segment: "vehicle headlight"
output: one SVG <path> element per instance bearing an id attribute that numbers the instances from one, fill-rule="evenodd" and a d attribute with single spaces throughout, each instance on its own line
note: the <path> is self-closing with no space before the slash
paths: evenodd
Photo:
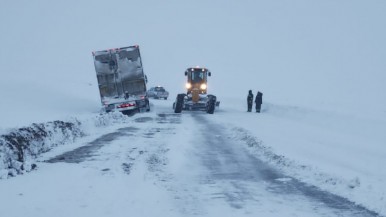
<path id="1" fill-rule="evenodd" d="M 204 83 L 200 85 L 200 89 L 203 90 L 205 90 L 207 87 L 208 86 Z"/>
<path id="2" fill-rule="evenodd" d="M 188 89 L 189 89 L 193 86 L 189 83 L 186 83 L 185 87 Z"/>

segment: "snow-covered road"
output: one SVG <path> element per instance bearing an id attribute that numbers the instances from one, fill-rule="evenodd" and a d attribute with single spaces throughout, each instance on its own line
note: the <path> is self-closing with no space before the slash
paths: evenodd
<path id="1" fill-rule="evenodd" d="M 238 141 L 232 140 L 230 136 L 227 128 L 213 122 L 210 117 L 204 114 L 192 114 L 191 116 L 196 123 L 195 125 L 201 138 L 194 144 L 197 163 L 203 166 L 200 174 L 196 174 L 196 178 L 201 177 L 199 182 L 195 183 L 198 189 L 202 188 L 200 196 L 197 194 L 199 201 L 206 201 L 204 206 L 200 205 L 198 209 L 202 211 L 202 207 L 206 207 L 207 213 L 203 212 L 204 216 L 213 211 L 213 207 L 218 207 L 218 210 L 228 209 L 226 216 L 254 216 L 258 215 L 265 216 L 376 216 L 376 214 L 368 211 L 362 207 L 358 206 L 341 197 L 322 191 L 315 187 L 307 185 L 293 178 L 285 176 L 262 161 L 253 156 L 243 148 L 243 144 Z M 207 215 L 210 216 L 219 216 L 217 215 Z"/>
<path id="2" fill-rule="evenodd" d="M 94 216 L 229 216 L 376 216 L 378 215 L 341 197 L 322 191 L 283 174 L 257 158 L 246 150 L 246 144 L 230 136 L 230 129 L 217 123 L 212 115 L 201 112 L 185 112 L 175 115 L 167 103 L 161 103 L 149 113 L 139 114 L 133 117 L 133 126 L 117 126 L 104 134 L 85 142 L 78 147 L 53 157 L 46 156 L 45 163 L 40 163 L 38 170 L 31 173 L 2 181 L 0 185 L 0 201 L 6 201 L 2 204 L 0 216 L 14 217 L 27 216 Z"/>

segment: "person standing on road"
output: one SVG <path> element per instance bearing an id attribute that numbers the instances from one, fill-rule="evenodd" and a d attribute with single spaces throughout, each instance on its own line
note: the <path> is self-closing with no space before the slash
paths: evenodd
<path id="1" fill-rule="evenodd" d="M 261 109 L 262 99 L 263 93 L 262 93 L 258 91 L 258 92 L 255 99 L 256 107 L 256 112 L 259 113 L 260 113 Z"/>
<path id="2" fill-rule="evenodd" d="M 249 91 L 247 99 L 248 108 L 248 112 L 251 112 L 252 111 L 253 97 L 254 97 L 252 91 L 253 90 L 249 90 Z"/>

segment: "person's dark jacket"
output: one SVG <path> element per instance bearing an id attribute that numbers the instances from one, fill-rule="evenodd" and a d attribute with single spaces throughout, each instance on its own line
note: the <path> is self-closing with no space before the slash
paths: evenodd
<path id="1" fill-rule="evenodd" d="M 263 103 L 262 100 L 263 93 L 259 92 L 258 92 L 255 99 L 255 103 L 258 104 L 262 104 Z"/>
<path id="2" fill-rule="evenodd" d="M 247 102 L 250 104 L 252 104 L 253 100 L 253 96 L 254 98 L 252 91 L 249 91 L 249 93 L 247 97 Z"/>

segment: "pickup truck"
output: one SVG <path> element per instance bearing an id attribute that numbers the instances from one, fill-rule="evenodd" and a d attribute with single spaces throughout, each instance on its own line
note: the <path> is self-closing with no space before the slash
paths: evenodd
<path id="1" fill-rule="evenodd" d="M 163 98 L 163 99 L 167 100 L 167 99 L 169 96 L 169 92 L 165 90 L 165 88 L 161 86 L 157 86 L 155 87 L 151 87 L 147 92 L 147 94 L 149 98 L 152 97 L 155 99 L 159 99 Z"/>

